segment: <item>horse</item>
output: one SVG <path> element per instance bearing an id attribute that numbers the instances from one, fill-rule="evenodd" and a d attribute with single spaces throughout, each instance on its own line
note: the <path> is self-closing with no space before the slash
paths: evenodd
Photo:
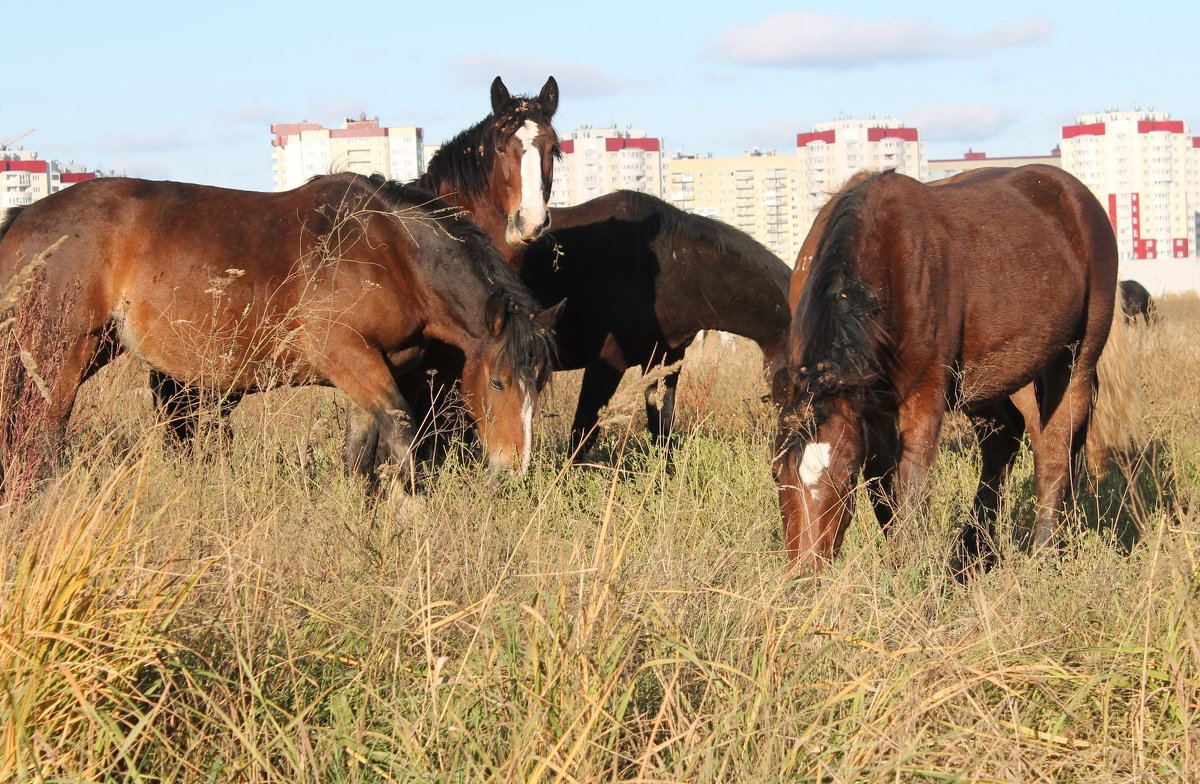
<path id="1" fill-rule="evenodd" d="M 791 269 L 771 251 L 740 230 L 712 218 L 688 213 L 654 196 L 634 191 L 615 191 L 575 206 L 551 209 L 551 230 L 544 238 L 527 246 L 519 258 L 520 276 L 543 307 L 562 302 L 555 324 L 558 370 L 584 369 L 581 390 L 571 427 L 571 453 L 580 458 L 594 442 L 599 411 L 610 400 L 627 369 L 638 364 L 646 371 L 658 364 L 672 365 L 680 361 L 698 331 L 710 329 L 733 333 L 754 340 L 762 350 L 769 377 L 784 356 L 790 319 L 787 297 Z M 647 426 L 654 439 L 668 451 L 675 418 L 677 370 L 664 377 L 661 390 L 645 390 Z"/>
<path id="2" fill-rule="evenodd" d="M 1141 284 L 1134 280 L 1122 280 L 1119 284 L 1121 300 L 1121 307 L 1126 323 L 1135 324 L 1139 315 L 1143 318 L 1147 326 L 1157 319 L 1157 311 L 1155 303 L 1148 290 Z"/>
<path id="3" fill-rule="evenodd" d="M 426 191 L 463 210 L 488 235 L 507 263 L 522 246 L 539 238 L 550 222 L 547 205 L 553 178 L 553 166 L 561 154 L 551 121 L 559 101 L 559 88 L 553 76 L 549 77 L 536 98 L 525 95 L 512 96 L 498 75 L 490 86 L 491 113 L 438 148 L 428 163 L 424 174 L 409 185 Z M 187 444 L 195 437 L 200 404 L 197 393 L 176 380 L 152 370 L 150 381 L 155 400 L 177 442 Z M 463 356 L 454 347 L 434 342 L 426 347 L 425 366 L 436 371 L 439 401 L 462 375 Z M 350 449 L 359 453 L 376 434 L 364 428 L 372 417 L 361 411 L 351 413 L 351 422 L 366 421 L 351 426 L 347 438 L 360 442 Z M 422 374 L 397 379 L 407 400 L 414 404 L 424 394 Z M 236 396 L 222 399 L 219 411 L 223 419 L 238 402 Z"/>
<path id="4" fill-rule="evenodd" d="M 773 395 L 781 411 L 772 468 L 779 493 L 785 546 L 794 564 L 818 569 L 837 554 L 853 510 L 853 483 L 861 469 L 871 493 L 875 514 L 886 533 L 896 511 L 909 516 L 919 507 L 947 405 L 960 406 L 970 416 L 984 459 L 972 517 L 963 530 L 959 547 L 963 570 L 994 563 L 993 524 L 999 489 L 1021 443 L 1024 421 L 1011 396 L 1029 385 L 1037 406 L 1037 438 L 1033 442 L 1038 509 L 1034 535 L 1036 546 L 1051 545 L 1058 511 L 1070 489 L 1071 465 L 1081 446 L 1092 406 L 1097 363 L 1111 327 L 1116 285 L 1116 243 L 1104 209 L 1086 187 L 1058 168 L 1037 165 L 1008 169 L 990 169 L 937 185 L 924 185 L 895 171 L 866 175 L 834 197 L 818 217 L 815 251 L 803 274 L 788 344 L 788 365 L 774 375 Z"/>
<path id="5" fill-rule="evenodd" d="M 550 340 L 532 299 L 481 229 L 426 192 L 354 173 L 323 176 L 286 193 L 262 193 L 170 182 L 100 177 L 9 212 L 0 226 L 0 275 L 8 281 L 34 256 L 64 235 L 66 239 L 39 270 L 47 333 L 56 328 L 65 350 L 59 375 L 48 391 L 51 427 L 61 440 L 80 383 L 126 350 L 185 387 L 234 396 L 275 385 L 321 384 L 337 387 L 371 416 L 383 444 L 399 462 L 400 481 L 414 487 L 412 411 L 395 380 L 421 369 L 424 349 L 433 341 L 455 346 L 465 357 L 461 382 L 466 406 L 479 431 L 489 469 L 525 469 L 529 463 L 532 415 L 551 355 Z M 366 458 L 349 454 L 351 466 L 367 466 Z"/>
<path id="6" fill-rule="evenodd" d="M 554 76 L 550 76 L 537 97 L 511 95 L 498 75 L 491 85 L 492 113 L 442 145 L 431 158 L 423 175 L 411 183 L 470 213 L 472 218 L 492 239 L 508 264 L 523 246 L 539 238 L 551 223 L 548 205 L 552 185 L 554 164 L 561 156 L 556 133 L 551 123 L 559 98 L 559 89 Z"/>

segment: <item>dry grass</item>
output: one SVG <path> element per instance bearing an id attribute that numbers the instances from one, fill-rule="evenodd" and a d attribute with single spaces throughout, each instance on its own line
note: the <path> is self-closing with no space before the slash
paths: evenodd
<path id="1" fill-rule="evenodd" d="M 6 727 L 0 779 L 203 781 L 595 781 L 764 782 L 791 781 L 1175 781 L 1200 779 L 1199 524 L 1195 505 L 1200 479 L 1200 304 L 1167 301 L 1159 325 L 1134 336 L 1149 438 L 1129 480 L 1116 476 L 1082 486 L 1057 557 L 1031 561 L 1012 545 L 1032 511 L 1030 458 L 1024 454 L 1005 504 L 1001 566 L 964 587 L 949 577 L 948 560 L 968 505 L 977 459 L 967 446 L 949 439 L 937 466 L 937 490 L 927 520 L 885 542 L 861 510 L 839 560 L 823 575 L 793 578 L 780 552 L 779 512 L 767 462 L 774 424 L 756 350 L 710 343 L 690 355 L 679 390 L 682 432 L 671 473 L 641 433 L 641 414 L 602 433 L 594 469 L 564 469 L 567 431 L 579 376 L 565 373 L 545 397 L 531 476 L 499 487 L 487 486 L 468 458 L 451 457 L 424 499 L 377 505 L 339 471 L 342 401 L 328 390 L 281 390 L 248 398 L 235 414 L 232 450 L 194 456 L 167 448 L 153 422 L 142 369 L 123 359 L 87 383 L 77 409 L 69 469 L 43 490 L 0 509 L 0 725 Z"/>

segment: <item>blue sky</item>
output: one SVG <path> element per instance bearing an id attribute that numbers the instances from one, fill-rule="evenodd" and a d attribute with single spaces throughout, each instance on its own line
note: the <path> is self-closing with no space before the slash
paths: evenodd
<path id="1" fill-rule="evenodd" d="M 382 124 L 422 126 L 427 143 L 439 143 L 488 114 L 488 84 L 499 74 L 514 93 L 535 93 L 552 73 L 562 89 L 556 127 L 565 132 L 583 124 L 633 126 L 663 139 L 667 150 L 728 157 L 756 147 L 791 152 L 796 134 L 840 115 L 894 117 L 920 128 L 931 158 L 958 157 L 970 147 L 994 157 L 1046 153 L 1057 144 L 1062 124 L 1110 107 L 1164 110 L 1200 134 L 1200 97 L 1195 50 L 1200 10 L 1192 3 L 1148 3 L 1122 13 L 1094 2 L 918 3 L 691 2 L 687 3 L 369 2 L 154 2 L 67 3 L 50 1 L 5 8 L 2 50 L 8 73 L 0 93 L 0 139 L 36 127 L 20 144 L 41 154 L 123 174 L 263 190 L 271 189 L 269 124 L 306 120 L 336 127 L 345 116 L 378 116 Z"/>

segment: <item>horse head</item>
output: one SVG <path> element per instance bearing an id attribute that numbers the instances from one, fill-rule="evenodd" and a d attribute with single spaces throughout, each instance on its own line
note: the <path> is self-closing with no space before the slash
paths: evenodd
<path id="1" fill-rule="evenodd" d="M 507 220 L 504 236 L 509 245 L 523 245 L 538 239 L 549 226 L 550 216 L 548 205 L 552 185 L 554 161 L 559 155 L 557 136 L 550 122 L 557 108 L 559 92 L 555 79 L 550 76 L 537 98 L 511 95 L 499 76 L 491 85 L 492 114 L 486 128 L 486 148 L 478 151 L 486 159 L 490 153 L 492 169 L 489 181 L 493 190 L 493 202 L 500 207 Z"/>
<path id="2" fill-rule="evenodd" d="M 462 378 L 462 393 L 467 411 L 475 421 L 489 471 L 494 473 L 504 469 L 515 469 L 522 475 L 527 471 L 531 456 L 533 418 L 539 393 L 550 377 L 552 353 L 551 333 L 560 305 L 538 314 L 524 311 L 502 293 L 494 292 L 488 298 L 485 310 L 485 330 L 474 351 L 467 351 Z"/>
<path id="3" fill-rule="evenodd" d="M 818 568 L 836 554 L 852 516 L 854 483 L 864 458 L 863 406 L 864 392 L 860 386 L 845 388 L 838 380 L 829 378 L 828 368 L 783 368 L 775 374 L 772 395 L 780 410 L 772 469 L 778 489 L 784 527 L 784 544 L 793 563 Z"/>

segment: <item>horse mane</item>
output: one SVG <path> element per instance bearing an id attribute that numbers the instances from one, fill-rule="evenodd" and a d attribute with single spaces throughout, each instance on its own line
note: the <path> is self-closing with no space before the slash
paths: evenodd
<path id="1" fill-rule="evenodd" d="M 502 112 L 489 114 L 484 119 L 461 131 L 449 141 L 443 144 L 431 158 L 425 173 L 411 184 L 434 193 L 455 192 L 465 197 L 482 193 L 487 189 L 497 152 L 493 139 L 497 137 L 506 138 L 517 132 L 528 119 L 540 125 L 550 125 L 551 117 L 538 99 L 530 96 L 514 96 L 507 103 Z M 552 149 L 555 162 L 561 159 L 562 152 L 556 143 Z"/>
<path id="2" fill-rule="evenodd" d="M 23 210 L 25 206 L 11 207 L 4 211 L 3 217 L 0 221 L 0 239 L 1 241 L 9 229 L 18 216 Z"/>
<path id="3" fill-rule="evenodd" d="M 790 358 L 794 374 L 813 395 L 814 399 L 830 397 L 848 388 L 866 388 L 881 371 L 886 340 L 878 318 L 880 310 L 878 296 L 872 288 L 854 275 L 851 265 L 855 244 L 862 222 L 864 196 L 877 178 L 872 176 L 846 190 L 840 195 L 818 244 L 792 326 Z"/>
<path id="4" fill-rule="evenodd" d="M 502 296 L 509 315 L 506 321 L 504 352 L 509 356 L 520 380 L 535 385 L 539 367 L 549 367 L 555 356 L 554 344 L 550 335 L 537 318 L 541 307 L 514 270 L 506 264 L 490 238 L 471 218 L 470 214 L 413 185 L 408 185 L 374 174 L 368 177 L 361 176 L 360 182 L 383 201 L 388 211 L 400 211 L 417 208 L 426 213 L 436 221 L 440 229 L 462 243 L 472 271 L 489 295 L 497 293 Z"/>
<path id="5" fill-rule="evenodd" d="M 713 247 L 720 253 L 736 256 L 761 269 L 770 277 L 774 279 L 785 293 L 788 289 L 791 270 L 775 253 L 746 233 L 717 219 L 687 212 L 661 199 L 642 192 L 623 190 L 615 192 L 614 197 L 621 200 L 622 212 L 638 223 L 650 218 L 658 218 L 660 230 L 653 243 L 670 243 L 673 236 L 678 235 Z"/>

